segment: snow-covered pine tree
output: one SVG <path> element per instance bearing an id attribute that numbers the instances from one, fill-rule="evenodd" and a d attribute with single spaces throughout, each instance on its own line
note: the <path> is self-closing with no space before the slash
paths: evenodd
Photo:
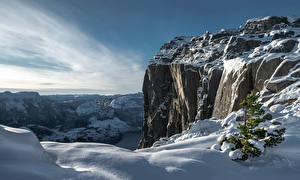
<path id="1" fill-rule="evenodd" d="M 279 122 L 276 122 L 276 128 L 272 128 L 268 127 L 273 123 L 267 123 L 263 121 L 262 115 L 266 112 L 261 108 L 262 104 L 258 102 L 259 94 L 255 95 L 253 91 L 247 95 L 246 99 L 242 101 L 241 106 L 244 110 L 245 115 L 244 116 L 244 120 L 243 124 L 238 125 L 239 132 L 232 135 L 226 136 L 220 143 L 221 145 L 225 142 L 233 144 L 235 146 L 230 150 L 232 150 L 228 155 L 234 160 L 246 160 L 250 157 L 256 157 L 261 155 L 264 151 L 266 147 L 271 147 L 276 145 L 284 140 L 283 135 L 286 129 L 281 127 Z"/>

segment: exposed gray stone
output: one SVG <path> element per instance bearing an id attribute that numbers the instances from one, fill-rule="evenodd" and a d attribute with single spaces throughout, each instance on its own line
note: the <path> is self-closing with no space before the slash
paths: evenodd
<path id="1" fill-rule="evenodd" d="M 284 76 L 288 74 L 289 74 L 290 70 L 296 65 L 300 62 L 300 59 L 296 60 L 286 60 L 282 62 L 274 73 L 273 77 L 279 77 Z"/>
<path id="2" fill-rule="evenodd" d="M 292 80 L 286 79 L 287 80 L 276 81 L 272 81 L 267 84 L 266 88 L 271 91 L 274 92 L 278 92 L 282 90 L 288 86 L 294 83 L 295 81 L 296 83 L 296 80 Z"/>
<path id="3" fill-rule="evenodd" d="M 228 43 L 228 47 L 224 52 L 224 53 L 223 57 L 229 59 L 237 57 L 242 55 L 246 52 L 253 49 L 261 44 L 261 41 L 259 40 L 249 40 L 242 38 L 238 38 L 232 37 Z"/>
<path id="4" fill-rule="evenodd" d="M 261 101 L 265 102 L 278 95 L 278 92 L 285 88 L 295 81 L 299 75 L 299 71 L 297 71 L 299 60 L 295 60 L 290 55 L 299 41 L 294 37 L 300 36 L 297 31 L 292 31 L 294 25 L 289 22 L 286 17 L 270 17 L 256 19 L 247 22 L 245 26 L 234 31 L 228 30 L 223 30 L 218 33 L 214 34 L 207 32 L 206 34 L 188 39 L 184 37 L 170 41 L 168 45 L 164 45 L 162 50 L 153 59 L 153 64 L 149 65 L 145 77 L 143 89 L 145 97 L 145 111 L 143 123 L 143 134 L 138 148 L 150 147 L 157 140 L 162 137 L 180 133 L 188 127 L 190 122 L 209 118 L 213 116 L 223 118 L 233 111 L 240 110 L 240 104 L 250 91 L 259 92 L 266 88 L 265 92 L 262 96 Z M 247 59 L 244 65 L 238 69 L 234 68 L 227 68 L 223 72 L 222 67 L 224 61 L 238 57 Z M 272 49 L 273 44 L 270 44 L 273 40 L 280 41 L 276 39 L 283 39 L 281 46 Z M 288 80 L 274 81 L 289 74 Z M 266 114 L 263 119 L 272 119 L 270 114 Z M 280 33 L 274 35 L 275 30 Z M 159 60 L 162 58 L 167 58 L 167 60 Z M 155 61 L 160 61 L 156 65 Z M 190 63 L 196 66 L 188 65 Z"/>
<path id="5" fill-rule="evenodd" d="M 289 31 L 287 32 L 283 32 L 277 33 L 273 36 L 272 40 L 280 39 L 281 38 L 293 37 L 295 34 L 295 32 L 293 31 Z"/>
<path id="6" fill-rule="evenodd" d="M 273 53 L 287 53 L 293 50 L 294 46 L 298 43 L 298 41 L 292 40 L 287 40 L 286 42 L 282 43 L 282 47 L 280 48 L 276 48 L 278 47 L 270 49 L 270 52 Z"/>
<path id="7" fill-rule="evenodd" d="M 264 113 L 263 119 L 266 120 L 271 120 L 272 118 L 272 114 L 268 113 L 266 113 L 265 115 Z"/>
<path id="8" fill-rule="evenodd" d="M 197 114 L 198 106 L 198 91 L 200 87 L 206 90 L 205 103 L 203 106 L 204 108 L 201 114 L 201 119 L 211 117 L 216 92 L 218 87 L 219 79 L 221 78 L 222 70 L 218 69 L 212 69 L 207 75 L 203 66 L 197 67 L 191 65 L 177 64 L 170 64 L 166 65 L 149 65 L 145 75 L 143 88 L 144 96 L 144 115 L 142 137 L 139 144 L 139 148 L 151 147 L 153 143 L 162 137 L 169 136 L 179 133 L 188 128 L 189 123 L 194 122 Z"/>
<path id="9" fill-rule="evenodd" d="M 297 71 L 293 71 L 295 72 L 291 73 L 291 77 L 300 78 L 300 69 Z"/>
<path id="10" fill-rule="evenodd" d="M 268 30 L 272 28 L 274 25 L 279 24 L 284 24 L 288 25 L 289 23 L 287 19 L 287 17 L 281 17 L 271 16 L 273 17 L 266 18 L 250 21 L 249 21 L 245 24 L 244 31 L 247 34 L 255 34 L 264 33 Z"/>
<path id="11" fill-rule="evenodd" d="M 263 61 L 261 60 L 257 69 L 255 76 L 255 84 L 254 86 L 257 91 L 259 91 L 263 89 L 265 81 L 269 79 L 270 79 L 274 72 L 283 60 L 283 58 L 279 57 L 277 58 L 271 59 L 266 61 L 266 60 Z"/>

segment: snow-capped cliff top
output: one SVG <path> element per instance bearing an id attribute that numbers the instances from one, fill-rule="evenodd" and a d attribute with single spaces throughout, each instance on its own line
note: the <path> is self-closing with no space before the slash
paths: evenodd
<path id="1" fill-rule="evenodd" d="M 292 23 L 296 22 L 296 21 L 300 20 L 300 15 L 290 15 L 292 16 L 287 16 L 289 22 Z"/>
<path id="2" fill-rule="evenodd" d="M 268 20 L 273 16 L 264 16 L 266 17 L 261 17 L 249 19 L 245 22 L 248 23 L 251 22 L 249 23 L 255 22 Z"/>
<path id="3" fill-rule="evenodd" d="M 267 16 L 263 17 L 253 18 L 246 21 L 246 23 L 250 23 L 263 21 L 267 21 L 271 19 L 272 18 L 277 17 L 275 16 Z M 281 16 L 281 18 L 287 18 L 288 22 L 293 23 L 298 20 L 300 19 L 300 15 L 291 15 L 289 16 Z"/>
<path id="4" fill-rule="evenodd" d="M 243 58 L 244 61 L 250 61 L 254 59 L 263 58 L 268 55 L 277 54 L 291 56 L 295 55 L 299 56 L 300 28 L 300 16 L 276 17 L 278 16 L 268 16 L 266 17 L 256 18 L 248 20 L 243 27 L 235 29 L 222 30 L 214 34 L 207 32 L 205 34 L 193 37 L 177 37 L 163 45 L 159 51 L 150 62 L 151 65 L 160 64 L 178 63 L 189 64 L 200 66 L 209 63 L 217 67 L 223 68 L 223 61 L 235 58 Z"/>

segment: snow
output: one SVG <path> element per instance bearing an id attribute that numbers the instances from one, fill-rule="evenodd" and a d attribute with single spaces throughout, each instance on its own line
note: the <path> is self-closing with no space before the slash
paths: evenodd
<path id="1" fill-rule="evenodd" d="M 300 94 L 300 90 L 299 85 L 300 87 L 300 81 L 298 81 L 294 83 L 282 90 L 281 93 L 277 94 L 269 100 L 263 104 L 266 106 L 270 105 L 272 103 L 277 104 L 286 102 L 290 100 L 298 100 L 299 102 Z"/>
<path id="2" fill-rule="evenodd" d="M 217 142 L 220 143 L 224 140 L 225 140 L 226 136 L 227 135 L 223 134 L 221 135 L 217 138 Z"/>
<path id="3" fill-rule="evenodd" d="M 221 147 L 220 144 L 215 144 L 213 145 L 212 145 L 210 149 L 213 150 L 220 151 Z"/>
<path id="4" fill-rule="evenodd" d="M 3 93 L 0 93 L 0 100 L 3 104 L 5 108 L 5 110 L 9 111 L 13 110 L 17 110 L 22 112 L 26 112 L 26 106 L 24 102 L 24 100 L 34 99 L 34 100 L 38 102 L 40 98 L 39 94 L 35 92 L 26 92 L 12 93 L 7 91 Z"/>
<path id="5" fill-rule="evenodd" d="M 59 179 L 63 178 L 63 174 L 68 170 L 64 170 L 56 164 L 54 159 L 45 151 L 34 134 L 27 130 L 23 129 L 18 129 L 0 125 L 0 169 L 1 179 L 12 179 L 16 180 L 27 179 L 54 179 L 55 177 Z"/>
<path id="6" fill-rule="evenodd" d="M 244 154 L 240 149 L 237 149 L 233 151 L 230 151 L 229 155 L 230 159 L 234 160 L 241 159 Z"/>
<path id="7" fill-rule="evenodd" d="M 262 156 L 255 158 L 249 158 L 246 162 L 232 161 L 232 159 L 239 159 L 243 154 L 239 149 L 232 151 L 234 144 L 225 142 L 220 147 L 220 142 L 238 132 L 237 126 L 241 123 L 237 118 L 243 115 L 242 111 L 233 112 L 223 119 L 212 118 L 191 123 L 188 130 L 170 137 L 165 137 L 154 143 L 153 147 L 133 151 L 102 143 L 73 143 L 39 142 L 33 133 L 24 129 L 18 129 L 0 125 L 0 173 L 2 179 L 30 179 L 34 180 L 47 179 L 96 179 L 113 179 L 117 180 L 130 179 L 135 180 L 146 179 L 171 179 L 175 180 L 190 179 L 230 180 L 235 179 L 251 180 L 254 178 L 260 180 L 270 179 L 274 180 L 291 179 L 298 179 L 300 175 L 300 87 L 299 80 L 274 95 L 264 104 L 264 109 L 272 114 L 272 120 L 261 123 L 258 127 L 270 132 L 279 127 L 286 127 L 286 132 L 284 136 L 285 140 L 276 147 L 263 149 L 264 143 L 253 139 L 248 142 L 262 151 Z M 265 52 L 272 48 L 280 47 L 284 41 L 279 39 L 269 43 L 272 38 L 271 34 L 283 32 L 292 29 L 288 27 L 275 31 L 267 32 L 261 40 L 267 42 L 239 57 L 212 62 L 217 67 L 221 67 L 223 62 L 226 73 L 232 72 L 237 73 L 247 62 L 256 60 L 261 58 L 267 60 L 284 54 L 286 59 L 299 58 L 299 42 L 296 50 L 287 53 L 269 54 Z M 226 48 L 226 44 L 208 45 L 203 47 L 203 43 L 209 43 L 205 38 L 212 35 L 208 33 L 202 36 L 204 40 L 189 47 L 193 51 L 202 49 L 191 57 L 186 56 L 175 59 L 175 63 L 206 63 L 206 59 L 211 56 L 213 51 L 222 51 Z M 154 63 L 164 63 L 161 58 L 170 58 L 185 44 L 194 40 L 188 37 L 180 37 L 172 41 L 173 45 L 168 49 L 162 47 Z M 107 119 L 100 121 L 93 115 L 89 120 L 91 128 L 107 128 L 112 126 L 121 131 L 127 124 L 116 118 Z M 109 107 L 119 110 L 125 108 L 135 108 L 135 102 L 128 102 L 126 97 L 120 97 L 109 102 Z M 77 113 L 89 112 L 96 102 L 92 104 L 86 104 L 79 108 Z M 69 136 L 76 135 L 84 129 L 76 128 Z M 93 137 L 100 133 L 95 130 L 87 132 Z M 271 17 L 248 20 L 247 22 L 266 20 Z M 278 81 L 289 77 L 280 77 L 280 79 L 272 79 Z M 238 37 L 249 38 L 241 33 Z M 271 124 L 278 121 L 282 126 Z M 300 34 L 296 28 L 292 28 L 296 33 Z M 162 103 L 161 110 L 165 109 Z M 113 134 L 117 131 L 108 131 Z M 295 20 L 289 18 L 290 22 Z M 5 98 L 10 95 L 5 94 Z"/>
<path id="8" fill-rule="evenodd" d="M 244 59 L 237 57 L 239 58 L 236 58 L 222 61 L 224 62 L 224 74 L 225 78 L 224 81 L 226 81 L 228 76 L 226 75 L 230 73 L 236 74 L 235 73 L 239 72 L 246 63 Z"/>
<path id="9" fill-rule="evenodd" d="M 6 92 L 0 93 L 0 99 L 26 99 L 38 98 L 39 96 L 40 95 L 36 92 L 24 92 L 12 93 L 8 91 L 4 91 Z"/>
<path id="10" fill-rule="evenodd" d="M 89 119 L 89 121 L 92 123 L 88 126 L 91 127 L 105 129 L 109 128 L 113 129 L 117 129 L 121 132 L 125 132 L 128 131 L 129 127 L 126 122 L 120 120 L 119 118 L 115 117 L 113 119 L 103 120 L 101 121 L 94 118 Z"/>
<path id="11" fill-rule="evenodd" d="M 190 139 L 203 136 L 215 132 L 219 130 L 221 126 L 221 121 L 214 118 L 212 118 L 210 119 L 201 121 L 193 122 L 195 123 L 190 123 L 189 128 L 188 130 L 184 131 L 180 134 L 177 134 L 170 137 L 169 138 L 167 137 L 162 138 L 158 141 L 153 144 L 153 147 L 157 147 L 162 145 L 171 144 L 171 143 L 183 141 L 187 139 Z"/>
<path id="12" fill-rule="evenodd" d="M 253 139 L 249 139 L 248 142 L 258 149 L 261 151 L 259 152 L 264 152 L 265 148 L 264 149 L 265 142 L 263 141 L 258 141 Z"/>
<path id="13" fill-rule="evenodd" d="M 292 15 L 287 17 L 289 22 L 292 23 L 293 23 L 298 20 L 300 19 L 300 15 Z"/>
<path id="14" fill-rule="evenodd" d="M 143 94 L 141 93 L 122 95 L 103 96 L 99 95 L 57 95 L 41 96 L 35 92 L 20 92 L 18 93 L 4 92 L 0 94 L 0 123 L 6 125 L 18 127 L 26 127 L 34 131 L 39 139 L 45 141 L 74 142 L 79 141 L 98 142 L 115 143 L 121 139 L 122 133 L 134 131 L 140 131 L 143 108 Z"/>
<path id="15" fill-rule="evenodd" d="M 241 58 L 234 58 L 236 59 L 232 59 L 224 61 L 224 70 L 227 72 L 236 72 L 242 68 L 245 64 L 245 61 Z"/>
<path id="16" fill-rule="evenodd" d="M 270 109 L 277 112 L 273 119 L 282 123 L 287 129 L 284 142 L 273 148 L 267 148 L 261 157 L 251 159 L 245 162 L 232 161 L 231 160 L 242 156 L 241 152 L 230 150 L 235 145 L 228 143 L 220 147 L 217 141 L 225 137 L 233 126 L 235 118 L 239 116 L 239 112 L 235 116 L 231 114 L 226 120 L 226 124 L 221 122 L 225 119 L 211 119 L 198 122 L 192 123 L 190 129 L 181 134 L 175 135 L 166 141 L 172 141 L 155 147 L 132 151 L 111 145 L 96 143 L 68 143 L 42 142 L 42 147 L 39 143 L 37 139 L 30 131 L 0 126 L 0 170 L 1 178 L 8 179 L 104 179 L 156 179 L 197 179 L 200 177 L 206 179 L 241 179 L 248 180 L 253 179 L 254 173 L 256 179 L 270 179 L 274 180 L 287 179 L 297 179 L 300 175 L 300 154 L 299 150 L 300 146 L 300 105 L 299 100 L 290 105 L 284 106 L 279 106 Z M 197 128 L 203 132 L 197 134 Z M 227 125 L 222 128 L 221 124 Z"/>
<path id="17" fill-rule="evenodd" d="M 246 24 L 247 23 L 248 23 L 260 21 L 264 21 L 269 19 L 273 16 L 266 16 L 264 17 L 254 18 L 247 20 Z"/>
<path id="18" fill-rule="evenodd" d="M 274 105 L 270 107 L 270 111 L 274 112 L 273 113 L 282 111 L 285 107 L 285 106 L 281 104 L 278 104 Z"/>
<path id="19" fill-rule="evenodd" d="M 114 99 L 110 104 L 111 107 L 117 109 L 134 108 L 139 108 L 140 106 L 140 104 L 135 100 L 139 98 L 139 96 L 135 96 L 133 95 L 131 96 L 121 96 L 117 98 Z"/>
<path id="20" fill-rule="evenodd" d="M 234 144 L 226 142 L 224 142 L 221 147 L 221 150 L 224 152 L 228 152 L 232 150 L 233 147 L 234 149 L 235 145 Z"/>
<path id="21" fill-rule="evenodd" d="M 279 50 L 284 48 L 283 44 L 292 39 L 282 39 L 284 40 L 279 39 L 278 40 L 274 40 L 269 44 L 263 47 L 263 50 L 266 51 L 270 51 L 271 49 L 275 50 Z"/>

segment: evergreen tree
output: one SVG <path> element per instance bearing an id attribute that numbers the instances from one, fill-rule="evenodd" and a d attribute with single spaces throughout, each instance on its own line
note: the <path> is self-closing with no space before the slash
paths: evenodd
<path id="1" fill-rule="evenodd" d="M 260 95 L 259 94 L 255 95 L 254 92 L 249 93 L 246 98 L 240 105 L 244 110 L 244 124 L 239 124 L 237 128 L 241 131 L 230 137 L 227 137 L 222 141 L 220 143 L 226 142 L 234 144 L 236 146 L 232 150 L 240 149 L 243 154 L 237 160 L 245 160 L 251 157 L 260 156 L 265 147 L 271 147 L 276 145 L 284 140 L 283 135 L 285 132 L 285 128 L 278 128 L 270 132 L 267 131 L 268 127 L 260 126 L 260 128 L 258 127 L 260 123 L 262 123 L 265 121 L 260 117 L 266 112 L 261 108 L 262 104 L 257 101 Z M 263 144 L 263 149 L 258 146 Z"/>

